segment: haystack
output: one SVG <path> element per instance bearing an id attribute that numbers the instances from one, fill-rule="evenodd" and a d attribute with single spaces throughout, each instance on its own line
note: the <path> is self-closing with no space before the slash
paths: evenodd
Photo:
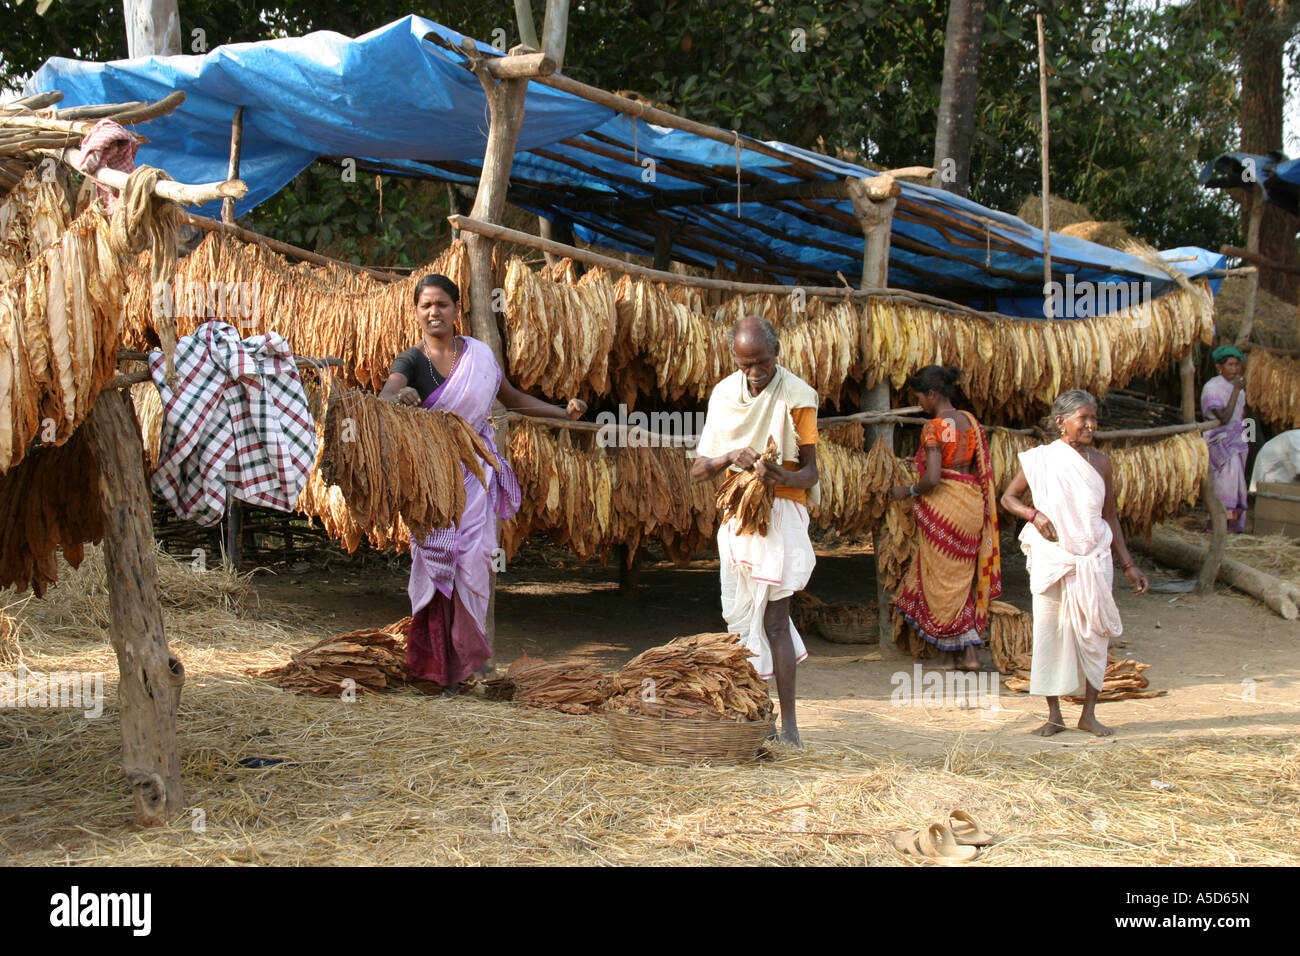
<path id="1" fill-rule="evenodd" d="M 1063 227 L 1075 223 L 1087 221 L 1095 221 L 1095 217 L 1084 205 L 1076 204 L 1056 196 L 1049 196 L 1049 205 L 1052 231 L 1061 231 Z M 1042 229 L 1042 202 L 1041 195 L 1031 195 L 1022 202 L 1016 214 L 1020 218 L 1034 228 Z"/>
<path id="2" fill-rule="evenodd" d="M 1285 302 L 1261 288 L 1257 292 L 1251 340 L 1259 344 L 1276 348 L 1295 349 L 1300 348 L 1296 306 Z M 1225 341 L 1234 341 L 1244 316 L 1248 276 L 1228 276 L 1224 280 L 1215 298 L 1214 321 L 1219 338 Z"/>

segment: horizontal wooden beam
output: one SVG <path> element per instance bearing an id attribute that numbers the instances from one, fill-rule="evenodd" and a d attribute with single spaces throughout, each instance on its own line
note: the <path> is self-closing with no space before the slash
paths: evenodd
<path id="1" fill-rule="evenodd" d="M 848 287 L 818 287 L 749 283 L 691 276 L 657 270 L 542 238 L 524 232 L 454 214 L 447 218 L 454 228 L 500 241 L 514 243 L 604 268 L 610 271 L 640 276 L 654 281 L 736 293 L 790 295 L 798 287 L 808 296 L 834 297 L 858 300 L 869 298 L 890 299 L 922 305 L 929 305 L 947 311 L 993 320 L 1022 321 L 1041 321 L 1045 320 L 985 312 L 932 296 L 900 289 L 882 288 L 857 289 Z"/>
<path id="2" fill-rule="evenodd" d="M 1300 267 L 1280 262 L 1242 248 L 1224 244 L 1220 249 L 1221 254 L 1245 260 L 1265 268 L 1290 274 L 1300 275 Z"/>
<path id="3" fill-rule="evenodd" d="M 207 231 L 225 233 L 246 242 L 259 244 L 280 254 L 318 265 L 339 267 L 367 274 L 383 281 L 401 281 L 408 277 L 410 270 L 403 272 L 382 270 L 337 260 L 263 235 L 241 227 L 182 211 L 181 219 L 188 224 Z"/>
<path id="4" fill-rule="evenodd" d="M 246 195 L 249 187 L 241 180 L 232 180 L 199 184 L 189 184 L 168 180 L 159 180 L 154 187 L 154 193 L 161 198 L 183 205 L 201 205 L 209 201 L 228 198 L 239 199 Z M 73 148 L 60 149 L 41 149 L 34 152 L 52 157 L 66 164 L 89 178 L 120 191 L 124 189 L 129 178 L 128 173 L 101 166 L 93 175 L 81 171 L 82 154 L 80 150 Z"/>
<path id="5" fill-rule="evenodd" d="M 761 203 L 800 199 L 849 200 L 847 181 L 838 179 L 745 185 L 738 190 L 733 186 L 683 190 L 665 190 L 650 196 L 632 198 L 601 196 L 594 196 L 564 202 L 567 207 L 584 211 L 604 211 L 615 212 L 695 206 L 707 206 L 740 203 Z M 884 189 L 872 189 L 876 182 L 887 177 L 878 177 L 861 180 L 869 193 L 884 193 L 879 198 L 887 198 L 891 192 L 895 196 L 901 191 L 898 183 L 889 177 Z"/>
<path id="6" fill-rule="evenodd" d="M 1202 432 L 1222 425 L 1216 421 L 1208 422 L 1194 422 L 1144 429 L 1099 430 L 1094 433 L 1094 439 L 1099 440 L 1107 440 L 1141 438 L 1156 438 L 1191 432 Z"/>

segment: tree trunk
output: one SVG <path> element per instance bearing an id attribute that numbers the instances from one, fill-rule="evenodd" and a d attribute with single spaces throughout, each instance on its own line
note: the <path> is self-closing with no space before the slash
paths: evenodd
<path id="1" fill-rule="evenodd" d="M 985 16 L 985 0 L 950 0 L 945 37 L 944 60 L 933 165 L 936 171 L 933 185 L 966 197 L 969 187 L 971 150 L 975 125 L 979 67 Z"/>
<path id="2" fill-rule="evenodd" d="M 1261 154 L 1283 149 L 1283 61 L 1286 43 L 1297 20 L 1297 3 L 1284 0 L 1244 0 L 1238 47 L 1241 82 L 1240 124 L 1242 152 Z M 1265 204 L 1260 225 L 1260 253 L 1265 257 L 1291 266 L 1300 266 L 1300 252 L 1297 248 L 1296 233 L 1300 220 L 1272 204 Z M 1260 266 L 1259 287 L 1294 304 L 1300 294 L 1300 277 Z M 1242 234 L 1249 229 L 1248 210 L 1243 208 Z"/>
<path id="3" fill-rule="evenodd" d="M 109 596 L 110 636 L 120 665 L 119 704 L 122 737 L 123 767 L 134 794 L 137 826 L 163 825 L 185 808 L 175 718 L 185 674 L 180 661 L 169 651 L 164 632 L 152 530 L 150 499 L 144 476 L 143 451 L 139 430 L 125 392 L 110 388 L 99 395 L 83 427 L 88 428 L 98 464 L 105 533 L 103 543 Z"/>
<path id="4" fill-rule="evenodd" d="M 176 55 L 182 52 L 177 0 L 123 0 L 123 8 L 127 37 L 128 57 L 132 58 L 154 55 Z"/>

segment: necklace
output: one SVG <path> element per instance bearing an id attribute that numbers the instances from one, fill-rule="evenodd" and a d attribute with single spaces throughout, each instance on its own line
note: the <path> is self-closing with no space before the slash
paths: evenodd
<path id="1" fill-rule="evenodd" d="M 462 349 L 461 337 L 456 336 L 454 340 L 453 355 L 453 360 L 447 376 L 441 375 L 435 367 L 422 342 L 420 346 L 420 350 L 430 371 L 435 389 L 441 385 L 454 371 L 459 359 Z"/>

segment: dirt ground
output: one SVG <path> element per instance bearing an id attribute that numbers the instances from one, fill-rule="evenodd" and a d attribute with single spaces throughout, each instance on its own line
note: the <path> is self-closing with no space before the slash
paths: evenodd
<path id="1" fill-rule="evenodd" d="M 1150 664 L 1151 689 L 1169 691 L 1162 697 L 1101 703 L 1099 718 L 1117 731 L 1113 738 L 1097 739 L 1076 731 L 1042 739 L 1026 733 L 1047 716 L 1043 701 L 998 687 L 997 708 L 898 706 L 890 700 L 903 675 L 914 679 L 913 660 L 897 656 L 882 661 L 878 645 L 839 645 L 812 636 L 805 640 L 810 657 L 798 668 L 799 725 L 809 746 L 832 741 L 923 755 L 944 751 L 960 733 L 970 742 L 1021 752 L 1111 746 L 1119 742 L 1165 742 L 1184 735 L 1294 734 L 1300 727 L 1300 661 L 1295 652 L 1300 622 L 1286 622 L 1259 603 L 1221 586 L 1213 597 L 1153 592 L 1138 598 L 1119 576 L 1115 593 L 1125 632 L 1112 646 L 1117 654 Z M 522 654 L 549 659 L 573 658 L 614 670 L 636 654 L 679 635 L 721 630 L 716 556 L 680 569 L 668 562 L 643 563 L 636 587 L 620 593 L 617 567 L 575 562 L 562 550 L 529 547 L 497 579 L 495 664 L 502 669 Z M 322 634 L 385 624 L 409 613 L 401 562 L 389 562 L 389 567 L 256 578 L 255 585 L 263 598 L 307 605 L 328 619 L 315 622 Z M 826 602 L 874 599 L 874 563 L 869 549 L 843 546 L 820 551 L 808 590 Z M 1013 538 L 1004 536 L 1004 600 L 1026 610 L 1032 607 L 1023 558 Z M 1139 555 L 1139 563 L 1154 582 L 1186 577 Z M 989 651 L 981 649 L 982 669 L 995 672 Z M 1078 707 L 1065 703 L 1067 722 Z"/>
<path id="2" fill-rule="evenodd" d="M 323 636 L 406 616 L 406 558 L 328 558 L 328 566 L 253 575 L 256 599 L 232 576 L 198 577 L 181 562 L 159 562 L 169 643 L 187 669 L 176 729 L 187 808 L 165 827 L 137 830 L 122 772 L 115 659 L 108 644 L 103 562 L 97 551 L 75 574 L 65 567 L 53 599 L 9 608 L 27 623 L 17 646 L 32 671 L 104 673 L 104 720 L 54 708 L 0 709 L 0 865 L 917 865 L 894 850 L 893 838 L 960 808 L 976 813 L 995 838 L 974 866 L 1294 865 L 1300 862 L 1300 751 L 1295 736 L 1299 699 L 1294 643 L 1300 628 L 1242 596 L 1117 593 L 1126 631 L 1119 652 L 1152 664 L 1147 675 L 1165 697 L 1100 704 L 1099 717 L 1117 732 L 1104 740 L 1073 731 L 1042 739 L 1027 733 L 1046 715 L 1041 701 L 1001 689 L 995 707 L 897 706 L 891 699 L 897 683 L 915 674 L 911 659 L 879 660 L 879 648 L 808 640 L 809 658 L 799 668 L 799 720 L 807 750 L 778 749 L 769 760 L 738 766 L 654 767 L 619 759 L 600 716 L 571 716 L 463 695 L 445 700 L 409 688 L 342 701 L 287 693 L 262 673 Z M 642 650 L 680 635 L 720 629 L 716 561 L 699 560 L 686 569 L 648 563 L 634 592 L 619 594 L 617 568 L 574 564 L 565 552 L 531 545 L 498 577 L 496 664 L 503 667 L 521 654 L 593 661 L 612 670 Z M 857 548 L 822 548 L 809 590 L 828 602 L 874 595 L 871 556 Z M 1007 601 L 1028 607 L 1023 561 L 1006 540 Z M 1174 576 L 1147 564 L 1154 579 Z"/>

